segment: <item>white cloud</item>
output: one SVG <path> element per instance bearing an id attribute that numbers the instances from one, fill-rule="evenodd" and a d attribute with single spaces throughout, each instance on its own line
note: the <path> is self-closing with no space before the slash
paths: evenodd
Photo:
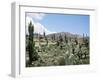
<path id="1" fill-rule="evenodd" d="M 32 18 L 33 17 L 27 16 L 26 19 L 26 34 L 28 34 L 28 25 L 30 22 L 31 21 L 34 26 L 34 32 L 36 33 L 43 34 L 45 30 L 46 36 L 47 34 L 56 33 L 51 31 L 50 31 L 44 26 L 38 22 L 34 22 Z"/>
<path id="2" fill-rule="evenodd" d="M 43 13 L 27 13 L 27 17 L 28 16 L 34 19 L 35 20 L 42 20 L 45 16 L 45 14 Z"/>
<path id="3" fill-rule="evenodd" d="M 37 33 L 43 34 L 45 32 L 47 34 L 55 33 L 50 31 L 41 24 L 37 22 L 37 23 L 34 24 L 35 32 L 36 33 Z"/>

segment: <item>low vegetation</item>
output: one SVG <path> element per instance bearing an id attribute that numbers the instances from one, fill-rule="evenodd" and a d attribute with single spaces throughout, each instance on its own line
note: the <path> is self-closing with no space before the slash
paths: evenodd
<path id="1" fill-rule="evenodd" d="M 45 34 L 45 33 L 44 31 L 43 35 L 37 34 L 37 37 L 34 32 L 34 27 L 31 23 L 30 21 L 29 28 L 29 35 L 26 36 L 26 67 L 30 67 L 45 66 L 52 66 L 69 65 L 73 65 L 88 64 L 90 63 L 89 48 L 89 38 L 88 36 L 84 36 L 84 33 L 82 37 L 74 35 L 75 36 L 71 36 L 64 34 L 63 35 L 60 33 L 52 34 L 52 37 L 50 34 L 50 36 Z M 61 35 L 58 35 L 59 34 Z"/>

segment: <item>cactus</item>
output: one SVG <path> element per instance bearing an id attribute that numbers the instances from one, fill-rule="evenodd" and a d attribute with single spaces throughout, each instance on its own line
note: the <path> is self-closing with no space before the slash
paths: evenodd
<path id="1" fill-rule="evenodd" d="M 29 50 L 28 48 L 29 52 L 29 61 L 31 65 L 33 60 L 37 60 L 38 58 L 38 54 L 35 49 L 34 34 L 34 25 L 33 27 L 32 22 L 30 22 L 28 26 L 29 36 L 29 41 L 28 46 Z"/>
<path id="2" fill-rule="evenodd" d="M 72 54 L 75 54 L 75 49 L 73 43 L 72 46 Z"/>
<path id="3" fill-rule="evenodd" d="M 65 41 L 67 45 L 68 42 L 68 38 L 65 34 Z"/>
<path id="4" fill-rule="evenodd" d="M 78 45 L 78 41 L 76 37 L 75 40 L 75 44 Z"/>
<path id="5" fill-rule="evenodd" d="M 62 36 L 60 34 L 59 38 L 60 48 L 61 50 L 63 48 L 62 44 L 63 40 Z"/>

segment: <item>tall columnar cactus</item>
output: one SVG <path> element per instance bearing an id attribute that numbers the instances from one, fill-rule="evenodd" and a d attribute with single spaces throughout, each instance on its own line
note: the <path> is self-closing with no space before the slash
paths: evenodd
<path id="1" fill-rule="evenodd" d="M 46 42 L 46 46 L 48 46 L 48 41 L 47 37 L 45 38 Z"/>
<path id="2" fill-rule="evenodd" d="M 84 44 L 88 49 L 89 47 L 89 36 L 88 38 L 87 33 L 85 37 L 83 33 L 83 40 Z"/>
<path id="3" fill-rule="evenodd" d="M 51 38 L 53 42 L 56 38 L 55 34 L 54 33 L 51 37 Z"/>
<path id="4" fill-rule="evenodd" d="M 44 38 L 46 37 L 45 30 L 43 34 Z"/>
<path id="5" fill-rule="evenodd" d="M 54 33 L 53 38 L 55 41 L 55 35 Z"/>
<path id="6" fill-rule="evenodd" d="M 28 26 L 29 38 L 29 42 L 28 46 L 29 50 L 29 61 L 31 65 L 32 63 L 32 61 L 37 59 L 37 54 L 35 48 L 34 35 L 34 25 L 33 27 L 32 22 L 30 22 Z"/>
<path id="7" fill-rule="evenodd" d="M 79 38 L 75 37 L 75 44 L 78 45 L 78 39 Z"/>
<path id="8" fill-rule="evenodd" d="M 63 46 L 62 45 L 63 39 L 61 33 L 59 37 L 60 48 L 61 50 Z"/>
<path id="9" fill-rule="evenodd" d="M 72 40 L 70 36 L 69 38 L 69 42 L 73 41 Z"/>
<path id="10" fill-rule="evenodd" d="M 63 42 L 63 39 L 61 34 L 60 33 L 59 40 L 61 42 Z"/>
<path id="11" fill-rule="evenodd" d="M 59 45 L 59 41 L 57 39 L 56 44 L 58 47 Z"/>
<path id="12" fill-rule="evenodd" d="M 68 42 L 68 38 L 65 34 L 65 41 L 67 45 Z"/>
<path id="13" fill-rule="evenodd" d="M 46 46 L 48 46 L 48 40 L 46 35 L 44 31 L 44 37 L 46 41 Z"/>
<path id="14" fill-rule="evenodd" d="M 72 54 L 75 54 L 75 48 L 73 43 L 72 46 Z"/>
<path id="15" fill-rule="evenodd" d="M 83 34 L 83 43 L 84 41 L 84 32 Z"/>

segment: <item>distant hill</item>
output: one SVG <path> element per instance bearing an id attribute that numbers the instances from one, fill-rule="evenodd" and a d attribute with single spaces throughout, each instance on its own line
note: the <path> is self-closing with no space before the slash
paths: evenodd
<path id="1" fill-rule="evenodd" d="M 52 38 L 54 35 L 56 40 L 60 35 L 61 35 L 63 39 L 66 35 L 66 37 L 74 37 L 72 38 L 76 37 L 81 38 L 82 36 L 77 34 L 73 34 L 68 32 L 57 32 L 59 33 L 54 33 L 46 35 L 47 38 Z M 43 35 L 36 33 L 34 35 L 35 38 L 38 38 L 38 36 L 43 37 Z"/>
<path id="2" fill-rule="evenodd" d="M 74 34 L 67 32 L 58 32 L 60 33 L 55 33 L 47 35 L 48 38 L 50 38 L 55 35 L 55 38 L 59 37 L 61 35 L 63 39 L 66 35 L 66 37 L 82 37 L 80 35 Z"/>

